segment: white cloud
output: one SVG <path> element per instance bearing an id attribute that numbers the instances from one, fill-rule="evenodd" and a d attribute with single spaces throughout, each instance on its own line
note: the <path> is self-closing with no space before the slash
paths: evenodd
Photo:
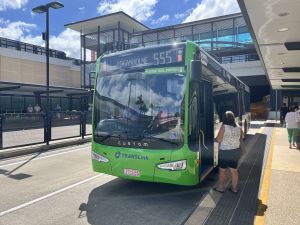
<path id="1" fill-rule="evenodd" d="M 36 29 L 38 27 L 34 24 L 29 24 L 21 21 L 11 22 L 7 20 L 0 18 L 0 37 L 8 38 L 9 39 L 16 40 L 36 45 L 41 46 L 46 45 L 42 39 L 42 34 L 35 36 L 31 35 L 32 30 Z M 77 32 L 70 29 L 66 29 L 57 36 L 50 36 L 50 48 L 57 50 L 63 51 L 70 57 L 76 58 L 80 58 L 80 34 Z"/>
<path id="2" fill-rule="evenodd" d="M 83 6 L 78 8 L 80 9 L 78 10 L 82 11 L 86 9 L 86 7 Z"/>
<path id="3" fill-rule="evenodd" d="M 4 11 L 8 9 L 19 9 L 23 7 L 28 1 L 29 0 L 0 0 L 0 11 Z"/>
<path id="4" fill-rule="evenodd" d="M 188 22 L 202 19 L 214 17 L 219 16 L 240 12 L 240 9 L 237 0 L 202 0 L 201 3 L 197 4 L 196 8 L 194 8 L 190 14 L 184 21 L 184 22 Z"/>
<path id="5" fill-rule="evenodd" d="M 159 18 L 155 20 L 151 20 L 153 21 L 150 23 L 155 24 L 160 24 L 168 20 L 169 20 L 170 16 L 168 15 L 164 15 Z"/>
<path id="6" fill-rule="evenodd" d="M 67 56 L 79 59 L 80 57 L 80 33 L 72 30 L 68 28 L 62 32 L 57 36 L 51 36 L 50 39 L 50 48 L 56 49 L 57 50 L 64 51 L 67 55 Z"/>
<path id="7" fill-rule="evenodd" d="M 119 11 L 123 11 L 138 20 L 142 22 L 148 20 L 154 13 L 154 8 L 158 1 L 159 0 L 129 0 L 131 1 L 125 0 L 103 0 L 105 1 L 100 1 L 100 2 L 97 9 L 99 13 L 108 14 L 106 13 L 111 13 Z"/>
<path id="8" fill-rule="evenodd" d="M 0 25 L 5 25 L 9 23 L 11 22 L 8 20 L 6 20 L 2 18 L 0 18 Z"/>
<path id="9" fill-rule="evenodd" d="M 183 13 L 179 13 L 174 15 L 175 19 L 180 20 L 184 18 L 185 16 L 186 18 L 188 14 L 189 15 L 193 9 L 189 9 L 187 10 Z"/>
<path id="10" fill-rule="evenodd" d="M 45 44 L 42 38 L 42 35 L 37 36 L 27 35 L 28 36 L 24 36 L 19 39 L 20 41 L 31 44 L 41 46 L 45 46 Z"/>
<path id="11" fill-rule="evenodd" d="M 6 21 L 2 19 L 3 22 L 0 22 L 0 25 L 2 24 L 5 26 L 0 26 L 0 31 L 0 36 L 3 37 L 15 40 L 19 40 L 22 37 L 29 34 L 32 29 L 36 28 L 36 26 L 35 24 L 31 24 L 20 21 L 12 22 L 6 20 Z"/>

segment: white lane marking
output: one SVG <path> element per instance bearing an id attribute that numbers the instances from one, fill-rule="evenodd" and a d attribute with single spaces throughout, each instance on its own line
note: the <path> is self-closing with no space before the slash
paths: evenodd
<path id="1" fill-rule="evenodd" d="M 31 160 L 32 161 L 36 161 L 36 160 L 48 158 L 60 155 L 66 154 L 72 152 L 79 151 L 87 148 L 91 148 L 91 146 L 85 146 L 83 147 L 82 147 L 74 149 L 67 151 L 62 152 L 49 155 L 38 157 Z M 14 165 L 20 164 L 28 161 L 30 158 L 29 159 L 16 162 L 3 165 L 0 165 L 0 169 L 1 168 Z M 32 156 L 34 156 L 33 154 Z"/>
<path id="2" fill-rule="evenodd" d="M 84 180 L 68 186 L 66 187 L 51 193 L 35 199 L 31 201 L 24 203 L 20 205 L 7 210 L 2 212 L 0 212 L 0 217 L 4 217 L 3 216 L 18 210 L 33 204 L 48 198 L 53 196 L 70 189 L 82 184 L 83 184 L 99 177 L 104 175 L 106 174 L 98 174 L 98 175 L 88 178 Z"/>

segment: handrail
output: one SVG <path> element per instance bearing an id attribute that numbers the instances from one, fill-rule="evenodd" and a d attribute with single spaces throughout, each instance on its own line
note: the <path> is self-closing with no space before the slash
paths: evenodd
<path id="1" fill-rule="evenodd" d="M 0 37 L 0 47 L 7 48 L 12 48 L 18 51 L 22 51 L 39 55 L 46 55 L 46 48 L 41 46 L 31 44 L 27 43 Z M 50 57 L 55 58 L 66 60 L 70 60 L 72 61 L 74 65 L 80 65 L 81 63 L 81 61 L 80 60 L 67 57 L 65 52 L 53 49 L 49 49 Z"/>

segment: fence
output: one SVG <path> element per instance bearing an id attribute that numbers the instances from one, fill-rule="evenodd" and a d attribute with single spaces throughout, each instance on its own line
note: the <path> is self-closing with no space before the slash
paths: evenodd
<path id="1" fill-rule="evenodd" d="M 77 137 L 81 137 L 83 139 L 92 133 L 92 117 L 90 112 L 49 112 L 48 114 L 40 113 L 10 113 L 0 114 L 0 150 L 9 148 L 26 146 L 30 145 L 47 143 L 53 141 Z"/>

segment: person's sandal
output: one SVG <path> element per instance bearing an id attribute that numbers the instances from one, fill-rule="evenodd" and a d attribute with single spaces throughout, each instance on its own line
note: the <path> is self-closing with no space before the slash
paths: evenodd
<path id="1" fill-rule="evenodd" d="M 233 191 L 231 187 L 230 190 L 230 191 L 235 194 L 238 194 L 238 191 Z"/>
<path id="2" fill-rule="evenodd" d="M 213 190 L 215 191 L 223 194 L 224 192 L 225 191 L 218 190 L 217 187 L 214 187 Z"/>

